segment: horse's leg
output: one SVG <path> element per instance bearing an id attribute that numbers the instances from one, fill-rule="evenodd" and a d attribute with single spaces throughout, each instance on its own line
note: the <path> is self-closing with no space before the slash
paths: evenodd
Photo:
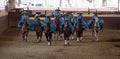
<path id="1" fill-rule="evenodd" d="M 51 44 L 51 38 L 49 36 L 47 39 L 48 43 L 48 46 L 52 45 Z"/>
<path id="2" fill-rule="evenodd" d="M 56 33 L 52 33 L 54 34 L 54 38 L 56 38 Z"/>
<path id="3" fill-rule="evenodd" d="M 25 40 L 27 43 L 27 37 L 29 32 L 28 30 L 25 34 Z"/>
<path id="4" fill-rule="evenodd" d="M 81 30 L 80 37 L 80 41 L 84 40 L 83 39 L 83 30 Z"/>
<path id="5" fill-rule="evenodd" d="M 68 46 L 69 44 L 68 39 L 69 41 L 69 37 L 65 37 L 65 41 L 64 46 Z"/>
<path id="6" fill-rule="evenodd" d="M 97 30 L 96 33 L 96 41 L 99 41 L 98 34 L 99 34 L 99 30 Z"/>
<path id="7" fill-rule="evenodd" d="M 60 40 L 60 34 L 57 30 L 57 40 Z"/>
<path id="8" fill-rule="evenodd" d="M 75 35 L 73 33 L 71 34 L 69 39 L 74 39 L 73 35 Z"/>
<path id="9" fill-rule="evenodd" d="M 37 38 L 37 42 L 41 42 L 41 40 L 40 33 L 36 33 Z"/>
<path id="10" fill-rule="evenodd" d="M 50 45 L 49 38 L 50 37 L 46 34 L 48 33 L 45 34 L 48 44 L 49 45 Z"/>
<path id="11" fill-rule="evenodd" d="M 92 30 L 92 36 L 93 36 L 95 31 L 94 30 L 93 28 Z"/>
<path id="12" fill-rule="evenodd" d="M 76 41 L 79 42 L 80 40 L 80 38 L 78 36 Z"/>
<path id="13" fill-rule="evenodd" d="M 80 40 L 79 33 L 80 32 L 76 31 L 77 40 L 75 41 L 79 42 Z"/>
<path id="14" fill-rule="evenodd" d="M 57 41 L 58 39 L 58 30 L 57 32 Z"/>
<path id="15" fill-rule="evenodd" d="M 24 42 L 25 39 L 25 32 L 22 32 L 22 36 Z"/>

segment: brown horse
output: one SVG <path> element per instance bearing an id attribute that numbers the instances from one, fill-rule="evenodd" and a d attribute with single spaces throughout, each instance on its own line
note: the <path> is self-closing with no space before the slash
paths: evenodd
<path id="1" fill-rule="evenodd" d="M 99 40 L 98 36 L 100 31 L 100 26 L 98 22 L 99 21 L 98 17 L 95 17 L 94 21 L 95 19 L 95 22 L 91 25 L 92 31 L 92 37 L 94 33 L 94 35 L 96 39 L 96 41 L 100 41 Z"/>
<path id="2" fill-rule="evenodd" d="M 22 29 L 22 35 L 23 41 L 26 41 L 27 43 L 27 37 L 29 32 L 28 23 L 27 25 L 27 20 L 25 19 L 23 20 Z"/>
<path id="3" fill-rule="evenodd" d="M 60 25 L 59 16 L 56 16 L 55 19 L 55 23 L 57 36 L 57 40 L 59 40 L 60 36 L 59 38 L 60 34 Z"/>
<path id="4" fill-rule="evenodd" d="M 52 35 L 51 29 L 50 28 L 50 24 L 52 23 L 48 22 L 47 25 L 47 27 L 45 29 L 45 34 L 49 47 L 51 45 Z"/>
<path id="5" fill-rule="evenodd" d="M 41 41 L 43 30 L 42 26 L 41 28 L 40 19 L 38 17 L 36 20 L 36 24 L 35 29 L 37 38 L 37 42 L 41 42 Z"/>
<path id="6" fill-rule="evenodd" d="M 69 45 L 69 41 L 68 43 L 70 35 L 70 28 L 68 26 L 68 20 L 65 20 L 65 24 L 63 29 L 63 33 L 64 35 L 65 41 L 64 45 L 67 46 Z"/>
<path id="7" fill-rule="evenodd" d="M 82 20 L 80 19 L 78 19 L 78 22 L 76 26 L 76 30 L 77 42 L 81 41 L 82 39 L 84 27 L 83 29 L 82 25 Z"/>

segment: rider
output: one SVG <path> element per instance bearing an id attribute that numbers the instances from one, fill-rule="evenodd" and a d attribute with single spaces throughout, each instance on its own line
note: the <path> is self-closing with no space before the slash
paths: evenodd
<path id="1" fill-rule="evenodd" d="M 46 23 L 50 22 L 50 18 L 47 14 L 45 17 L 45 23 Z"/>
<path id="2" fill-rule="evenodd" d="M 82 26 L 84 29 L 85 31 L 87 29 L 87 25 L 85 21 L 84 22 L 84 18 L 82 14 L 83 13 L 78 13 L 78 16 L 76 17 L 77 21 L 75 23 L 77 24 L 79 19 L 82 20 Z M 74 26 L 75 26 L 75 25 L 74 24 Z"/>
<path id="3" fill-rule="evenodd" d="M 101 31 L 103 29 L 104 21 L 100 19 L 98 17 L 97 13 L 94 13 L 92 17 L 92 20 L 90 20 L 89 19 L 88 24 L 89 29 L 91 25 L 95 22 L 95 18 L 97 18 L 99 19 L 98 22 L 100 26 Z"/>
<path id="4" fill-rule="evenodd" d="M 34 18 L 34 22 L 32 24 L 31 30 L 35 30 L 34 29 L 36 26 L 38 18 L 40 20 L 39 24 L 41 25 L 42 29 L 44 29 L 45 24 L 41 21 L 39 17 L 41 15 L 37 14 L 36 14 Z"/>
<path id="5" fill-rule="evenodd" d="M 72 34 L 74 30 L 70 20 L 70 18 L 68 14 L 66 14 L 64 20 L 64 21 L 68 20 L 68 25 L 71 31 Z M 64 23 L 62 26 L 63 28 Z"/>
<path id="6" fill-rule="evenodd" d="M 20 28 L 21 30 L 22 25 L 24 22 L 25 20 L 27 22 L 29 30 L 30 28 L 30 22 L 29 17 L 26 11 L 23 11 L 22 15 L 23 14 L 21 17 L 21 19 L 18 24 L 18 28 Z"/>
<path id="7" fill-rule="evenodd" d="M 60 10 L 58 6 L 58 9 L 55 10 L 54 17 L 59 16 L 60 16 L 60 11 L 59 13 Z"/>
<path id="8" fill-rule="evenodd" d="M 50 29 L 53 34 L 55 31 L 55 25 L 52 23 L 49 15 L 46 15 L 45 18 L 45 25 L 46 23 L 45 28 L 47 25 L 47 23 L 50 23 Z"/>

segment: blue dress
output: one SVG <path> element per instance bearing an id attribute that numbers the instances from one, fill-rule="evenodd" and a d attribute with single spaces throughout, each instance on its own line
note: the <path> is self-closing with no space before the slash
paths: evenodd
<path id="1" fill-rule="evenodd" d="M 94 15 L 93 17 L 92 15 L 92 20 L 89 20 L 88 23 L 88 28 L 90 28 L 91 24 L 93 24 L 95 22 L 94 18 L 99 16 Z M 99 23 L 101 31 L 102 29 L 103 31 L 104 21 L 103 19 L 99 19 L 98 23 Z"/>
<path id="2" fill-rule="evenodd" d="M 24 19 L 27 19 L 28 28 L 30 29 L 31 25 L 29 24 L 31 24 L 28 16 L 27 15 L 23 15 L 22 14 L 21 19 L 18 23 L 18 28 L 21 29 L 23 22 Z"/>
<path id="3" fill-rule="evenodd" d="M 54 15 L 54 17 L 59 16 L 60 16 L 60 13 L 59 12 L 55 12 Z"/>

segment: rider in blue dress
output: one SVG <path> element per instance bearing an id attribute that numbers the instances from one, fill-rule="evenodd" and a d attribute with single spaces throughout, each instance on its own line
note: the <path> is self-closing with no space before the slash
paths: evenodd
<path id="1" fill-rule="evenodd" d="M 94 13 L 93 17 L 92 15 L 92 20 L 89 20 L 88 23 L 88 28 L 90 28 L 90 27 L 95 21 L 95 17 L 97 17 L 98 19 L 98 17 L 97 13 Z M 99 19 L 98 23 L 99 23 L 101 31 L 103 29 L 104 21 L 103 19 Z"/>
<path id="2" fill-rule="evenodd" d="M 55 10 L 54 17 L 59 16 L 60 16 L 60 11 L 59 13 L 60 9 L 59 8 Z"/>
<path id="3" fill-rule="evenodd" d="M 55 26 L 51 21 L 50 16 L 46 15 L 45 18 L 45 28 L 47 25 L 47 23 L 50 23 L 50 28 L 52 33 L 55 33 Z"/>
<path id="4" fill-rule="evenodd" d="M 87 29 L 87 25 L 85 21 L 84 20 L 84 16 L 83 18 L 82 13 L 78 13 L 78 15 L 75 19 L 77 20 L 74 20 L 74 28 L 78 22 L 78 20 L 82 20 L 82 26 L 84 29 L 85 31 Z"/>
<path id="5" fill-rule="evenodd" d="M 35 28 L 37 24 L 37 20 L 40 19 L 38 14 L 36 14 L 34 18 L 34 22 L 32 23 L 31 30 L 34 31 L 34 27 Z M 42 23 L 41 19 L 39 25 L 41 25 L 42 29 L 44 29 L 45 25 L 43 21 Z"/>
<path id="6" fill-rule="evenodd" d="M 66 14 L 64 18 L 64 22 L 66 20 L 68 20 L 68 25 L 70 29 L 71 33 L 73 33 L 74 29 L 72 28 L 74 28 L 71 23 L 70 18 L 68 14 Z M 62 24 L 62 29 L 64 25 L 65 24 Z"/>
<path id="7" fill-rule="evenodd" d="M 30 24 L 29 15 L 28 17 L 26 10 L 25 12 L 24 10 L 23 15 L 21 15 L 21 19 L 18 23 L 18 28 L 21 29 L 22 25 L 24 21 L 24 20 L 28 20 L 27 21 L 28 26 L 29 30 L 31 25 Z"/>

